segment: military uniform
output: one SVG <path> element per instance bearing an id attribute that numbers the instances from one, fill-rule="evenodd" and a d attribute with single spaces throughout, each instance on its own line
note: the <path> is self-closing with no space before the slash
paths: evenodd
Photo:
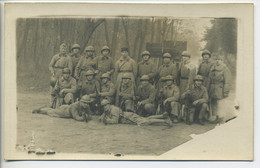
<path id="1" fill-rule="evenodd" d="M 79 79 L 80 79 L 82 75 L 82 74 L 80 73 L 85 72 L 89 70 L 96 70 L 97 68 L 96 62 L 94 58 L 94 55 L 90 56 L 87 55 L 87 52 L 85 55 L 81 57 L 75 69 L 75 73 L 74 76 Z M 92 46 L 88 46 L 85 50 L 86 52 L 91 51 L 89 52 L 94 52 L 94 48 Z"/>
<path id="2" fill-rule="evenodd" d="M 101 99 L 106 99 L 110 100 L 111 104 L 112 103 L 114 102 L 115 88 L 114 84 L 110 81 L 107 81 L 109 82 L 105 84 L 101 84 L 101 89 L 100 91 Z"/>
<path id="3" fill-rule="evenodd" d="M 123 113 L 121 109 L 120 108 L 113 105 L 111 105 L 109 110 L 104 112 L 101 116 L 100 119 L 100 120 L 106 124 L 117 124 L 121 121 L 119 121 L 121 117 L 122 115 L 123 117 Z"/>
<path id="4" fill-rule="evenodd" d="M 196 74 L 196 66 L 190 63 L 190 59 L 189 61 L 181 63 L 179 71 L 179 77 L 180 87 L 180 91 L 181 95 L 183 93 L 192 87 L 193 83 L 193 79 L 195 78 Z M 187 54 L 189 53 L 184 51 L 182 54 L 182 56 L 190 57 L 190 54 Z"/>
<path id="5" fill-rule="evenodd" d="M 54 88 L 54 91 L 57 92 L 57 98 L 56 107 L 58 107 L 64 104 L 70 104 L 74 102 L 74 95 L 76 92 L 77 88 L 76 84 L 76 80 L 72 77 L 70 76 L 68 80 L 65 80 L 64 77 L 60 77 L 57 82 Z M 60 94 L 59 92 L 64 89 L 66 90 L 66 93 L 64 93 Z"/>
<path id="6" fill-rule="evenodd" d="M 139 106 L 137 111 L 139 111 L 140 112 L 136 112 L 140 115 L 143 116 L 153 115 L 155 112 L 155 107 L 154 103 L 155 103 L 156 90 L 152 84 L 148 83 L 147 85 L 142 85 L 141 83 L 137 89 L 136 96 L 138 100 L 138 101 L 142 102 L 142 105 Z M 143 80 L 143 78 L 147 75 L 142 76 L 141 80 Z M 149 80 L 149 77 L 147 76 L 147 80 Z"/>
<path id="7" fill-rule="evenodd" d="M 73 53 L 73 51 L 70 55 L 72 62 L 72 74 L 74 77 L 75 73 L 75 69 L 81 57 L 81 55 L 78 51 L 78 53 Z M 73 50 L 74 49 L 79 49 L 80 51 L 80 46 L 78 44 L 74 44 L 72 47 L 72 52 Z"/>
<path id="8" fill-rule="evenodd" d="M 206 113 L 209 108 L 207 102 L 208 104 L 208 93 L 207 88 L 202 85 L 201 86 L 197 86 L 196 87 L 195 82 L 191 89 L 183 93 L 183 97 L 189 101 L 186 105 L 188 109 L 191 116 L 191 117 L 188 116 L 191 123 L 192 123 L 195 118 L 196 120 L 196 116 L 193 116 L 197 114 L 198 120 L 200 123 L 200 124 L 204 125 L 203 124 L 202 120 L 206 117 Z M 203 77 L 199 75 L 197 75 L 193 81 L 200 80 L 203 82 Z M 192 104 L 196 101 L 198 102 L 196 104 Z"/>
<path id="9" fill-rule="evenodd" d="M 212 111 L 212 115 L 215 116 L 219 115 L 217 113 L 218 100 L 220 100 L 228 96 L 230 90 L 231 80 L 231 75 L 230 71 L 226 65 L 225 64 L 221 64 L 219 65 L 215 64 L 215 65 L 211 67 L 209 74 L 210 85 L 209 88 L 210 106 Z"/>
<path id="10" fill-rule="evenodd" d="M 116 82 L 115 84 L 117 88 L 120 83 L 121 83 L 122 77 L 125 73 L 129 73 L 131 76 L 131 80 L 134 81 L 135 81 L 135 78 L 137 74 L 137 69 L 136 62 L 129 56 L 128 56 L 125 58 L 121 57 L 117 62 L 116 60 L 115 67 L 115 72 Z"/>
<path id="11" fill-rule="evenodd" d="M 203 85 L 207 88 L 208 91 L 209 87 L 209 72 L 212 66 L 213 66 L 213 62 L 210 58 L 207 60 L 203 59 L 201 64 L 199 65 L 198 72 L 197 74 L 202 76 L 204 79 Z M 206 52 L 205 50 L 202 54 L 202 56 L 206 54 L 210 55 L 211 57 L 211 53 L 210 52 L 206 50 Z"/>
<path id="12" fill-rule="evenodd" d="M 174 79 L 177 79 L 178 72 L 176 64 L 175 64 L 171 62 L 168 64 L 163 63 L 159 68 L 157 72 L 157 75 L 159 79 L 157 86 L 157 89 L 160 90 L 163 86 L 163 78 L 169 75 L 173 76 Z M 169 53 L 165 53 L 163 56 L 163 58 L 171 58 L 171 55 Z"/>

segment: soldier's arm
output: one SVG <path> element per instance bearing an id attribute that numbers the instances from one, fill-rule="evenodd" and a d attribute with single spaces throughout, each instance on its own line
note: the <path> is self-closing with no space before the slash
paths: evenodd
<path id="1" fill-rule="evenodd" d="M 173 101 L 178 102 L 180 97 L 180 91 L 178 87 L 176 86 L 174 87 L 173 96 L 169 98 L 168 97 L 168 101 L 173 102 Z"/>
<path id="2" fill-rule="evenodd" d="M 56 62 L 57 57 L 55 56 L 57 55 L 53 56 L 53 58 L 52 58 L 50 63 L 49 66 L 49 70 L 53 75 L 54 71 L 54 66 Z"/>
<path id="3" fill-rule="evenodd" d="M 56 83 L 54 87 L 54 92 L 57 92 L 55 93 L 59 92 L 60 88 L 59 78 L 56 82 Z"/>
<path id="4" fill-rule="evenodd" d="M 208 102 L 208 92 L 206 88 L 204 86 L 203 88 L 203 93 L 202 98 L 197 101 L 201 104 L 204 103 L 206 103 Z"/>
<path id="5" fill-rule="evenodd" d="M 102 92 L 101 95 L 104 96 L 114 96 L 115 92 L 115 87 L 113 83 L 110 83 L 110 88 L 108 92 Z"/>
<path id="6" fill-rule="evenodd" d="M 73 77 L 71 80 L 71 88 L 69 89 L 64 90 L 67 92 L 65 93 L 74 93 L 72 94 L 76 93 L 77 87 L 76 81 Z"/>
<path id="7" fill-rule="evenodd" d="M 156 93 L 156 92 L 155 88 L 154 88 L 150 90 L 150 93 L 148 99 L 141 101 L 146 104 L 147 103 L 153 103 L 155 99 Z"/>

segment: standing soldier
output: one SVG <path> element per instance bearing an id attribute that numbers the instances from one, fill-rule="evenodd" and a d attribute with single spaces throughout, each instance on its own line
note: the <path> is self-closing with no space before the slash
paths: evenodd
<path id="1" fill-rule="evenodd" d="M 198 123 L 202 125 L 204 125 L 204 121 L 203 120 L 205 119 L 206 113 L 208 109 L 208 93 L 207 88 L 202 85 L 203 81 L 204 81 L 202 76 L 198 75 L 194 78 L 194 83 L 193 87 L 189 90 L 183 93 L 182 98 L 188 100 L 187 104 L 186 105 L 186 114 L 183 116 L 186 116 L 186 122 L 190 125 L 193 121 L 198 119 Z"/>
<path id="2" fill-rule="evenodd" d="M 196 66 L 190 63 L 190 59 L 191 55 L 186 51 L 183 51 L 182 54 L 182 59 L 183 61 L 180 66 L 179 72 L 180 90 L 181 94 L 186 91 L 190 89 L 193 83 L 193 79 L 195 78 L 196 74 Z"/>
<path id="3" fill-rule="evenodd" d="M 97 67 L 98 73 L 96 77 L 97 80 L 99 80 L 102 75 L 102 74 L 107 73 L 111 76 L 113 74 L 114 70 L 114 64 L 112 58 L 109 56 L 110 52 L 110 48 L 108 46 L 104 46 L 101 50 L 101 55 L 95 58 L 96 65 Z"/>
<path id="4" fill-rule="evenodd" d="M 103 75 L 102 73 L 101 80 L 101 85 L 100 94 L 101 100 L 106 99 L 110 101 L 112 103 L 114 102 L 115 88 L 114 84 L 110 81 L 111 78 L 109 73 L 104 73 Z"/>
<path id="5" fill-rule="evenodd" d="M 179 113 L 180 105 L 179 103 L 180 93 L 178 86 L 174 83 L 177 83 L 173 81 L 176 80 L 170 75 L 169 75 L 164 78 L 165 82 L 165 86 L 162 86 L 164 87 L 160 89 L 159 96 L 160 98 L 161 96 L 162 100 L 163 109 L 168 112 L 169 115 L 173 122 L 176 123 L 178 122 Z"/>
<path id="6" fill-rule="evenodd" d="M 92 111 L 93 112 L 97 111 L 96 106 L 98 104 L 99 100 L 98 101 L 98 96 L 100 92 L 100 87 L 99 82 L 95 80 L 94 75 L 95 75 L 93 71 L 92 70 L 88 70 L 88 71 L 83 73 L 82 76 L 78 82 L 78 88 L 80 93 L 80 97 L 84 96 L 85 95 L 89 95 L 91 97 L 92 103 L 91 102 L 90 107 Z"/>
<path id="7" fill-rule="evenodd" d="M 140 85 L 137 90 L 136 97 L 137 101 L 137 111 L 138 115 L 140 115 L 145 117 L 156 114 L 155 113 L 155 107 L 154 103 L 155 103 L 156 90 L 153 85 L 149 83 L 149 76 L 147 75 L 143 75 L 140 79 L 141 84 Z"/>
<path id="8" fill-rule="evenodd" d="M 64 104 L 69 104 L 67 105 L 74 103 L 74 95 L 76 92 L 76 80 L 70 75 L 71 73 L 69 68 L 64 68 L 63 71 L 63 76 L 59 78 L 54 88 L 54 92 L 56 93 L 57 99 L 56 108 Z"/>
<path id="9" fill-rule="evenodd" d="M 75 69 L 77 64 L 78 64 L 80 57 L 81 59 L 80 50 L 80 45 L 78 44 L 74 44 L 72 47 L 72 54 L 71 52 L 70 56 L 72 60 L 72 76 L 76 75 L 75 74 Z"/>
<path id="10" fill-rule="evenodd" d="M 198 75 L 200 75 L 204 78 L 204 82 L 203 84 L 207 89 L 208 91 L 209 87 L 209 72 L 213 64 L 213 63 L 210 58 L 211 58 L 211 53 L 207 50 L 206 50 L 202 52 L 202 58 L 203 58 L 202 62 L 199 66 L 198 71 Z"/>
<path id="11" fill-rule="evenodd" d="M 51 98 L 50 107 L 52 108 L 56 108 L 53 106 L 55 103 L 55 95 L 54 90 L 53 90 L 55 85 L 58 78 L 62 76 L 62 70 L 65 68 L 69 68 L 72 73 L 72 61 L 70 57 L 66 54 L 67 47 L 65 43 L 62 43 L 60 46 L 60 53 L 54 55 L 49 65 L 49 71 L 50 71 L 52 76 L 51 77 L 50 86 L 51 84 L 50 90 L 51 94 Z"/>
<path id="12" fill-rule="evenodd" d="M 122 80 L 117 89 L 116 96 L 116 105 L 122 109 L 124 111 L 129 111 L 134 112 L 134 101 L 135 89 L 134 82 L 132 80 L 132 75 L 130 73 L 126 73 L 122 76 Z"/>
<path id="13" fill-rule="evenodd" d="M 154 78 L 156 73 L 156 70 L 154 65 L 150 60 L 150 58 L 151 56 L 149 51 L 143 51 L 141 55 L 142 57 L 142 61 L 138 63 L 137 70 L 137 87 L 139 84 L 140 78 L 144 75 L 148 75 L 149 78 L 152 83 L 154 82 Z"/>
<path id="14" fill-rule="evenodd" d="M 216 64 L 211 67 L 209 74 L 210 85 L 209 87 L 210 107 L 211 112 L 210 121 L 217 120 L 218 120 L 219 116 L 217 111 L 218 105 L 218 101 L 227 97 L 228 97 L 230 89 L 231 79 L 231 75 L 230 71 L 223 61 L 224 60 L 223 56 L 218 56 L 216 59 Z"/>
<path id="15" fill-rule="evenodd" d="M 136 62 L 130 57 L 128 52 L 128 48 L 125 47 L 121 48 L 121 53 L 122 55 L 118 61 L 116 61 L 115 66 L 115 70 L 116 84 L 115 84 L 118 89 L 118 86 L 121 82 L 123 74 L 128 73 L 129 73 L 130 77 L 131 77 L 131 81 L 134 82 L 137 73 L 137 69 Z"/>
<path id="16" fill-rule="evenodd" d="M 94 58 L 94 53 L 95 51 L 93 46 L 87 46 L 85 49 L 85 55 L 81 57 L 75 69 L 75 75 L 74 73 L 75 78 L 79 80 L 81 77 L 81 72 L 85 72 L 89 70 L 96 70 L 96 64 Z"/>
<path id="17" fill-rule="evenodd" d="M 169 75 L 173 76 L 174 79 L 178 79 L 177 78 L 178 71 L 176 65 L 171 61 L 172 57 L 170 53 L 164 53 L 163 56 L 163 63 L 159 68 L 157 74 L 157 76 L 159 80 L 157 84 L 157 86 L 158 92 L 163 86 L 163 78 Z"/>

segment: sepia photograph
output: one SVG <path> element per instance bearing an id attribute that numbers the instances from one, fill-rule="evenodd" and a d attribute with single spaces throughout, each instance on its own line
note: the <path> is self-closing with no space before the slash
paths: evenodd
<path id="1" fill-rule="evenodd" d="M 5 35 L 5 50 L 12 46 L 15 50 L 5 52 L 5 66 L 10 65 L 5 71 L 5 92 L 13 92 L 5 100 L 5 160 L 53 160 L 57 159 L 84 160 L 253 160 L 253 48 L 244 49 L 248 45 L 253 44 L 252 4 L 223 5 L 200 5 L 201 9 L 217 11 L 219 6 L 226 10 L 230 5 L 235 12 L 232 16 L 218 16 L 219 12 L 211 16 L 203 13 L 199 15 L 187 15 L 188 8 L 182 15 L 169 15 L 170 7 L 165 7 L 165 11 L 155 10 L 154 14 L 129 14 L 132 9 L 141 10 L 133 4 L 82 4 L 82 8 L 93 9 L 80 15 L 69 10 L 67 15 L 52 12 L 58 4 L 6 4 L 6 24 L 13 27 Z M 24 10 L 34 6 L 46 12 L 33 13 L 22 17 L 16 9 Z M 246 9 L 246 16 L 251 17 L 248 22 L 252 24 L 246 29 L 247 23 L 243 17 L 237 14 L 240 8 Z M 111 12 L 111 8 L 117 9 L 125 6 L 126 13 Z M 143 6 L 144 12 L 150 8 L 162 8 L 152 4 Z M 107 8 L 102 12 L 93 11 L 95 5 Z M 61 8 L 65 9 L 68 4 L 64 3 Z M 175 9 L 179 5 L 170 4 Z M 49 13 L 46 7 L 53 9 Z M 183 8 L 190 6 L 182 4 Z"/>

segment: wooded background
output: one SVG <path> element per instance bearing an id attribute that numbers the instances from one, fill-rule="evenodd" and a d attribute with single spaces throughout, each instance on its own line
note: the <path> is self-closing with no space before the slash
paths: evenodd
<path id="1" fill-rule="evenodd" d="M 236 53 L 236 19 L 183 19 L 155 17 L 121 17 L 112 18 L 72 18 L 23 18 L 17 19 L 16 27 L 17 25 L 16 33 L 17 41 L 16 45 L 17 57 L 17 81 L 18 87 L 36 89 L 44 91 L 49 88 L 49 82 L 50 74 L 48 70 L 49 63 L 52 57 L 59 52 L 59 45 L 64 42 L 68 45 L 68 52 L 71 52 L 71 46 L 76 43 L 80 44 L 82 53 L 87 45 L 93 45 L 96 51 L 94 55 L 99 55 L 102 47 L 107 44 L 111 49 L 111 57 L 116 61 L 120 56 L 120 48 L 126 46 L 129 48 L 130 56 L 138 63 L 141 59 L 140 53 L 146 49 L 147 43 L 159 43 L 162 49 L 166 47 L 167 41 L 171 41 L 175 45 L 179 41 L 187 43 L 187 50 L 192 53 L 192 58 L 195 64 L 200 59 L 201 50 L 206 48 L 213 52 L 228 55 L 232 60 L 230 64 L 235 67 Z M 161 62 L 157 57 L 152 59 L 158 67 Z M 208 26 L 200 26 L 204 24 Z M 225 26 L 229 28 L 224 29 Z M 204 40 L 204 46 L 202 45 Z"/>

